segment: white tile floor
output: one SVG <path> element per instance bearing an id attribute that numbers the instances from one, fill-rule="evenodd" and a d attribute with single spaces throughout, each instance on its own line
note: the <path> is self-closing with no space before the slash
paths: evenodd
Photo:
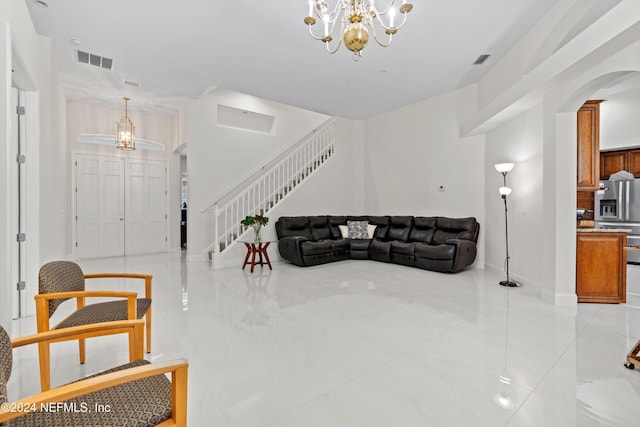
<path id="1" fill-rule="evenodd" d="M 147 357 L 153 361 L 185 357 L 190 360 L 189 426 L 347 427 L 480 426 L 640 426 L 640 370 L 634 371 L 623 368 L 626 354 L 640 336 L 640 297 L 631 296 L 627 305 L 580 304 L 577 309 L 557 307 L 541 301 L 532 285 L 510 290 L 497 285 L 503 274 L 474 269 L 451 275 L 368 261 L 345 261 L 306 269 L 277 263 L 272 271 L 258 269 L 253 275 L 238 268 L 211 270 L 205 263 L 186 264 L 178 254 L 82 261 L 84 272 L 119 271 L 154 273 L 153 352 Z M 87 364 L 79 366 L 75 342 L 52 345 L 52 383 L 58 385 L 127 360 L 126 339 L 114 337 L 88 340 Z M 12 379 L 9 385 L 11 399 L 38 391 L 36 348 L 18 351 Z M 35 319 L 27 318 L 14 322 L 13 336 L 35 332 Z M 640 293 L 640 267 L 629 266 L 629 291 Z M 133 282 L 97 282 L 96 287 L 133 288 Z"/>

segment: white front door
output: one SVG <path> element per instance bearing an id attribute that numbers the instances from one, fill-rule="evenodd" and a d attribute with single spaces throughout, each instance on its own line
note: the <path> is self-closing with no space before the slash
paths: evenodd
<path id="1" fill-rule="evenodd" d="M 121 256 L 125 254 L 125 232 L 124 167 L 124 159 L 112 157 L 84 155 L 78 155 L 76 163 L 76 242 L 77 258 L 93 258 L 100 257 Z"/>
<path id="2" fill-rule="evenodd" d="M 126 212 L 125 219 L 126 255 L 166 252 L 167 248 L 166 178 L 166 169 L 165 162 L 137 159 L 126 159 L 125 200 Z"/>
<path id="3" fill-rule="evenodd" d="M 164 161 L 82 154 L 77 156 L 76 169 L 76 258 L 91 258 L 167 252 L 167 216 L 166 165 Z"/>

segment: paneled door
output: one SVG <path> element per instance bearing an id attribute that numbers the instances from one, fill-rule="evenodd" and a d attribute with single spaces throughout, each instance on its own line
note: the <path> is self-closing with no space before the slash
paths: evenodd
<path id="1" fill-rule="evenodd" d="M 166 204 L 166 168 L 164 162 L 134 159 L 126 159 L 126 169 L 125 204 L 126 208 L 125 223 L 125 246 L 127 255 L 166 252 L 167 246 L 166 227 L 167 221 Z"/>
<path id="2" fill-rule="evenodd" d="M 134 158 L 124 158 L 96 155 L 83 155 L 77 155 L 76 168 L 76 258 L 93 258 L 167 252 L 167 217 L 166 162 Z"/>
<path id="3" fill-rule="evenodd" d="M 76 187 L 75 191 L 76 199 L 76 252 L 77 258 L 91 258 L 121 256 L 125 255 L 125 236 L 124 159 L 113 157 L 85 155 L 78 155 L 75 163 L 76 175 Z"/>

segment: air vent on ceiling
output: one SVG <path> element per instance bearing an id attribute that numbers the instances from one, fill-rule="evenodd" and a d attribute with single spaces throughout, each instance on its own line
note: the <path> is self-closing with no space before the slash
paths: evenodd
<path id="1" fill-rule="evenodd" d="M 490 54 L 482 54 L 477 58 L 473 64 L 476 65 L 482 65 L 490 56 Z"/>
<path id="2" fill-rule="evenodd" d="M 125 79 L 123 79 L 122 82 L 123 84 L 139 88 L 143 85 L 141 83 L 132 81 Z"/>
<path id="3" fill-rule="evenodd" d="M 92 65 L 96 66 L 110 70 L 112 69 L 113 61 L 112 59 L 89 53 L 83 51 L 77 50 L 77 58 L 78 62 Z"/>

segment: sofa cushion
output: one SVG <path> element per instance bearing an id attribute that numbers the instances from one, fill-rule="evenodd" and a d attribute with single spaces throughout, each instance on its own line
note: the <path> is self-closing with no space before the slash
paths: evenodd
<path id="1" fill-rule="evenodd" d="M 423 258 L 437 260 L 452 260 L 455 255 L 455 246 L 446 244 L 436 245 L 430 245 L 423 243 L 415 243 L 415 258 Z"/>
<path id="2" fill-rule="evenodd" d="M 414 224 L 409 235 L 409 242 L 418 242 L 431 243 L 435 232 L 436 222 L 436 217 L 416 217 L 414 220 Z"/>
<path id="3" fill-rule="evenodd" d="M 415 243 L 404 242 L 400 241 L 391 241 L 391 252 L 400 254 L 409 255 L 414 255 L 415 251 Z"/>
<path id="4" fill-rule="evenodd" d="M 278 219 L 279 227 L 279 238 L 293 236 L 301 236 L 310 240 L 314 239 L 308 226 L 309 222 L 308 217 L 304 216 L 300 216 L 298 217 L 281 217 Z"/>
<path id="5" fill-rule="evenodd" d="M 375 229 L 373 238 L 381 240 L 385 240 L 388 232 L 390 221 L 390 217 L 386 216 L 370 216 L 369 219 L 369 224 L 376 226 L 376 231 Z"/>
<path id="6" fill-rule="evenodd" d="M 371 240 L 367 239 L 359 239 L 357 240 L 351 240 L 350 243 L 350 250 L 353 251 L 368 251 L 370 246 Z"/>
<path id="7" fill-rule="evenodd" d="M 301 251 L 303 256 L 315 255 L 329 253 L 333 252 L 332 240 L 323 240 L 321 241 L 304 241 L 300 243 Z"/>
<path id="8" fill-rule="evenodd" d="M 350 240 L 348 239 L 333 239 L 335 240 L 330 240 L 332 248 L 333 259 L 337 261 L 347 259 L 349 258 Z"/>
<path id="9" fill-rule="evenodd" d="M 309 216 L 309 225 L 313 239 L 314 240 L 330 239 L 332 237 L 328 222 L 327 216 Z"/>
<path id="10" fill-rule="evenodd" d="M 348 237 L 351 239 L 367 239 L 369 238 L 367 229 L 368 221 L 347 221 L 348 229 Z"/>
<path id="11" fill-rule="evenodd" d="M 427 270 L 448 273 L 453 272 L 454 259 L 438 260 L 439 259 L 421 258 L 416 256 L 415 258 L 414 265 L 415 267 Z"/>
<path id="12" fill-rule="evenodd" d="M 339 239 L 343 237 L 338 226 L 341 225 L 347 226 L 347 216 L 328 216 L 328 221 L 331 234 L 331 238 L 335 239 Z"/>
<path id="13" fill-rule="evenodd" d="M 412 227 L 413 221 L 413 217 L 409 216 L 392 216 L 390 220 L 390 227 L 387 233 L 387 240 L 392 240 L 407 241 Z"/>
<path id="14" fill-rule="evenodd" d="M 475 218 L 452 218 L 438 217 L 436 223 L 437 229 L 434 234 L 432 243 L 437 244 L 444 244 L 447 240 L 456 238 L 459 239 L 470 240 L 477 243 L 477 223 Z"/>
<path id="15" fill-rule="evenodd" d="M 386 262 L 391 262 L 391 241 L 382 241 L 373 239 L 369 246 L 369 258 L 379 261 Z"/>
<path id="16" fill-rule="evenodd" d="M 369 247 L 372 241 L 368 239 L 362 239 L 360 240 L 350 240 L 350 246 L 349 257 L 352 259 L 365 259 L 365 260 L 369 258 Z"/>
<path id="17" fill-rule="evenodd" d="M 411 266 L 415 265 L 414 264 L 414 253 L 415 243 L 404 242 L 400 241 L 391 241 L 391 259 L 393 263 Z"/>

